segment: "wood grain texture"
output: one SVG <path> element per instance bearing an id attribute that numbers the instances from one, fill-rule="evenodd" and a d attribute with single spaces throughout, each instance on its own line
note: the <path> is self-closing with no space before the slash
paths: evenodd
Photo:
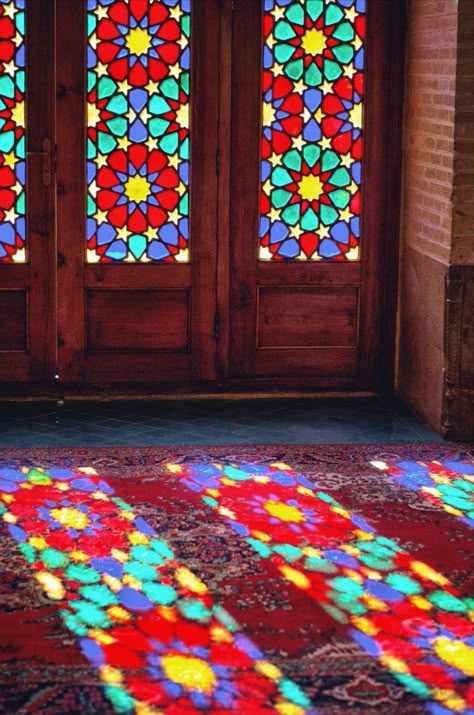
<path id="1" fill-rule="evenodd" d="M 293 348 L 356 347 L 358 330 L 358 288 L 349 287 L 315 288 L 292 286 L 274 288 L 260 288 L 258 298 L 257 348 Z"/>
<path id="2" fill-rule="evenodd" d="M 27 327 L 28 323 L 28 295 L 26 290 L 0 290 L 0 352 L 13 351 L 27 351 L 28 333 Z"/>
<path id="3" fill-rule="evenodd" d="M 85 85 L 86 15 L 86 4 L 75 0 L 60 0 L 57 4 L 56 44 L 57 52 L 57 177 L 58 185 L 57 208 L 58 256 L 57 280 L 58 286 L 58 337 L 59 349 L 58 370 L 61 383 L 66 384 L 84 382 L 85 340 L 84 279 L 86 209 L 85 146 L 86 89 Z"/>
<path id="4" fill-rule="evenodd" d="M 60 330 L 60 379 L 67 385 L 85 386 L 94 380 L 114 382 L 146 381 L 145 366 L 149 371 L 147 380 L 151 383 L 164 379 L 173 384 L 192 379 L 197 383 L 215 379 L 214 315 L 216 310 L 216 246 L 217 196 L 216 153 L 218 138 L 219 28 L 220 15 L 217 3 L 206 3 L 192 14 L 191 40 L 190 139 L 190 263 L 104 264 L 86 264 L 85 235 L 85 149 L 84 145 L 86 105 L 84 78 L 86 38 L 85 33 L 85 5 L 74 0 L 61 0 L 58 7 L 58 22 L 61 26 L 61 38 L 58 33 L 58 114 L 61 125 L 61 150 L 58 154 L 59 191 L 58 202 L 58 225 L 61 260 L 58 269 Z M 108 350 L 106 374 L 92 352 Z M 176 362 L 162 354 L 163 350 L 175 352 Z M 123 360 L 124 350 L 129 356 Z"/>
<path id="5" fill-rule="evenodd" d="M 89 290 L 87 294 L 86 306 L 87 340 L 87 349 L 95 351 L 120 351 L 125 350 L 136 353 L 149 350 L 186 351 L 189 345 L 189 295 L 187 290 Z"/>
<path id="6" fill-rule="evenodd" d="M 364 124 L 365 146 L 363 164 L 361 261 L 354 262 L 257 261 L 258 244 L 261 99 L 261 4 L 248 0 L 234 0 L 232 56 L 232 146 L 230 190 L 231 200 L 230 280 L 230 376 L 233 382 L 264 379 L 269 374 L 278 375 L 282 389 L 303 372 L 311 382 L 333 377 L 342 387 L 346 379 L 359 379 L 354 387 L 377 389 L 389 387 L 392 382 L 395 314 L 397 220 L 399 181 L 403 9 L 389 0 L 368 3 L 367 58 L 365 76 L 366 91 Z M 300 290 L 301 285 L 323 293 L 327 324 L 314 308 L 308 292 Z M 321 340 L 349 346 L 346 355 L 335 350 L 326 352 L 316 349 Z M 284 299 L 276 288 L 294 284 L 295 290 Z M 333 287 L 333 309 L 329 309 L 330 302 L 323 289 Z M 286 355 L 283 348 L 287 340 L 293 346 Z M 271 306 L 270 296 L 277 298 L 275 306 Z M 323 352 L 328 362 L 323 364 Z"/>
<path id="7" fill-rule="evenodd" d="M 48 187 L 43 184 L 44 161 L 49 159 L 52 170 L 54 145 L 54 4 L 52 0 L 46 0 L 41 3 L 26 3 L 26 139 L 27 161 L 26 191 L 27 231 L 27 262 L 23 264 L 0 264 L 0 322 L 0 350 L 3 350 L 0 362 L 0 382 L 35 383 L 52 379 L 55 371 L 56 359 L 56 311 L 55 272 L 54 175 Z M 45 138 L 50 141 L 52 152 L 47 158 L 43 156 Z M 23 356 L 17 353 L 28 350 Z"/>

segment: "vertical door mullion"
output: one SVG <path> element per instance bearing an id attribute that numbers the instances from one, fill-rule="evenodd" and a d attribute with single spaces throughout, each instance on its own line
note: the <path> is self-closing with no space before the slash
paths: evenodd
<path id="1" fill-rule="evenodd" d="M 56 74 L 57 96 L 57 178 L 58 186 L 57 209 L 58 257 L 57 279 L 58 283 L 58 337 L 59 353 L 58 364 L 59 382 L 64 383 L 79 383 L 83 380 L 85 335 L 84 284 L 86 194 L 85 179 L 85 79 L 86 75 L 85 50 L 85 28 L 86 2 L 75 0 L 57 0 L 56 17 L 56 39 L 57 67 Z"/>
<path id="2" fill-rule="evenodd" d="M 56 369 L 57 346 L 56 335 L 56 291 L 55 268 L 56 257 L 54 156 L 55 136 L 54 35 L 54 0 L 42 0 L 42 3 L 26 2 L 26 54 L 27 60 L 26 81 L 27 177 L 27 251 L 29 292 L 28 309 L 30 369 L 29 380 L 33 383 L 45 383 L 53 380 Z"/>
<path id="3" fill-rule="evenodd" d="M 191 208 L 190 213 L 191 227 L 191 320 L 192 378 L 195 383 L 215 381 L 215 361 L 216 342 L 214 332 L 214 319 L 216 308 L 216 270 L 219 238 L 217 234 L 217 200 L 218 182 L 216 162 L 218 143 L 218 125 L 219 47 L 218 38 L 220 13 L 217 3 L 200 3 L 196 0 L 193 11 L 193 61 L 191 85 Z"/>

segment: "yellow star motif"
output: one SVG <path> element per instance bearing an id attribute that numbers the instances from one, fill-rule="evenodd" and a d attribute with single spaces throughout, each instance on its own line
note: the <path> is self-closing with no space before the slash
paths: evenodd
<path id="1" fill-rule="evenodd" d="M 327 238 L 330 236 L 328 227 L 321 225 L 316 232 L 320 239 Z"/>
<path id="2" fill-rule="evenodd" d="M 349 210 L 351 209 L 348 208 L 344 209 L 339 212 L 339 216 L 340 220 L 346 222 L 346 223 L 355 215 Z"/>
<path id="3" fill-rule="evenodd" d="M 318 142 L 323 150 L 330 149 L 331 147 L 331 141 L 329 137 L 325 137 L 323 136 Z"/>
<path id="4" fill-rule="evenodd" d="M 301 94 L 305 91 L 306 87 L 305 83 L 300 78 L 294 85 L 294 90 L 297 94 Z"/>
<path id="5" fill-rule="evenodd" d="M 94 181 L 90 183 L 88 190 L 92 197 L 95 199 L 98 190 L 97 185 L 95 179 Z"/>
<path id="6" fill-rule="evenodd" d="M 284 16 L 285 12 L 285 8 L 281 8 L 277 6 L 270 12 L 272 13 L 276 21 L 280 20 Z"/>
<path id="7" fill-rule="evenodd" d="M 128 148 L 131 144 L 130 140 L 125 136 L 118 139 L 118 146 L 120 149 L 127 150 Z"/>
<path id="8" fill-rule="evenodd" d="M 126 95 L 131 88 L 131 86 L 127 80 L 126 79 L 118 83 L 118 86 L 119 92 Z"/>
<path id="9" fill-rule="evenodd" d="M 131 234 L 132 233 L 128 230 L 126 226 L 122 227 L 117 230 L 117 238 L 120 239 L 126 240 Z"/>
<path id="10" fill-rule="evenodd" d="M 280 76 L 284 74 L 284 70 L 283 66 L 277 63 L 275 63 L 273 71 L 274 76 L 276 77 Z"/>
<path id="11" fill-rule="evenodd" d="M 136 114 L 132 107 L 131 106 L 129 110 L 126 115 L 126 116 L 130 124 L 131 123 L 135 120 Z"/>
<path id="12" fill-rule="evenodd" d="M 13 152 L 4 155 L 4 165 L 10 167 L 10 168 L 14 168 L 16 164 L 19 159 L 17 158 Z"/>
<path id="13" fill-rule="evenodd" d="M 303 231 L 300 227 L 301 226 L 295 225 L 297 226 L 293 226 L 290 230 L 290 234 L 289 235 L 294 238 L 299 239 Z"/>
<path id="14" fill-rule="evenodd" d="M 15 46 L 18 47 L 22 44 L 23 40 L 23 37 L 18 33 L 16 33 L 14 38 L 13 39 Z"/>
<path id="15" fill-rule="evenodd" d="M 182 12 L 178 4 L 176 7 L 171 9 L 169 12 L 171 18 L 172 18 L 177 21 L 179 21 L 182 15 Z"/>
<path id="16" fill-rule="evenodd" d="M 333 91 L 333 84 L 326 80 L 325 80 L 321 86 L 321 90 L 323 93 L 325 95 Z"/>
<path id="17" fill-rule="evenodd" d="M 13 263 L 25 263 L 26 261 L 26 251 L 24 247 L 20 249 L 12 256 Z"/>
<path id="18" fill-rule="evenodd" d="M 146 88 L 150 95 L 151 95 L 157 92 L 158 88 L 158 82 L 153 82 L 155 81 L 150 80 L 146 86 Z"/>
<path id="19" fill-rule="evenodd" d="M 94 50 L 96 49 L 98 42 L 96 33 L 94 33 L 90 36 L 89 41 L 89 43 Z"/>
<path id="20" fill-rule="evenodd" d="M 178 43 L 180 46 L 183 51 L 187 46 L 189 42 L 188 38 L 184 35 L 182 35 L 178 41 Z"/>
<path id="21" fill-rule="evenodd" d="M 274 45 L 275 45 L 276 41 L 273 35 L 269 35 L 269 36 L 266 40 L 266 44 L 269 49 L 272 50 Z"/>
<path id="22" fill-rule="evenodd" d="M 12 60 L 11 62 L 7 63 L 4 64 L 4 72 L 9 75 L 9 76 L 14 77 L 16 70 L 17 69 L 14 61 Z"/>
<path id="23" fill-rule="evenodd" d="M 97 15 L 97 19 L 100 21 L 108 16 L 108 9 L 100 5 L 98 5 L 96 10 L 95 13 Z"/>
<path id="24" fill-rule="evenodd" d="M 108 158 L 106 155 L 98 154 L 96 159 L 96 163 L 98 168 L 101 168 L 107 164 Z"/>
<path id="25" fill-rule="evenodd" d="M 350 65 L 346 67 L 345 66 L 343 75 L 351 79 L 356 73 L 356 69 L 351 65 Z"/>
<path id="26" fill-rule="evenodd" d="M 169 157 L 168 162 L 169 166 L 170 166 L 176 169 L 178 168 L 180 161 L 179 156 L 178 154 L 174 154 L 170 156 Z"/>
<path id="27" fill-rule="evenodd" d="M 23 186 L 17 181 L 13 187 L 12 187 L 17 196 L 23 191 Z"/>
<path id="28" fill-rule="evenodd" d="M 263 102 L 262 111 L 262 123 L 264 127 L 270 127 L 274 123 L 275 119 L 276 110 L 270 102 Z"/>
<path id="29" fill-rule="evenodd" d="M 358 13 L 356 11 L 353 7 L 352 8 L 348 8 L 344 10 L 344 13 L 346 18 L 349 22 L 353 24 L 355 19 L 356 18 Z"/>
<path id="30" fill-rule="evenodd" d="M 280 164 L 281 162 L 281 156 L 277 154 L 272 154 L 269 158 L 268 160 L 272 167 L 276 167 L 275 166 Z"/>
<path id="31" fill-rule="evenodd" d="M 16 212 L 14 208 L 8 209 L 10 210 L 5 211 L 5 215 L 4 219 L 5 221 L 13 224 L 19 216 Z"/>
<path id="32" fill-rule="evenodd" d="M 357 261 L 359 258 L 359 248 L 360 247 L 356 246 L 352 248 L 346 253 L 346 259 L 352 261 Z"/>
<path id="33" fill-rule="evenodd" d="M 177 190 L 181 197 L 185 193 L 187 189 L 183 182 L 180 182 Z"/>
<path id="34" fill-rule="evenodd" d="M 263 184 L 262 188 L 263 192 L 267 195 L 270 195 L 272 189 L 272 185 L 270 181 L 268 180 Z"/>
<path id="35" fill-rule="evenodd" d="M 101 120 L 100 114 L 101 110 L 95 105 L 90 102 L 87 107 L 87 119 L 88 127 L 95 127 Z"/>
<path id="36" fill-rule="evenodd" d="M 360 37 L 356 35 L 356 36 L 353 43 L 356 51 L 358 51 L 361 47 L 363 43 Z"/>
<path id="37" fill-rule="evenodd" d="M 269 213 L 269 217 L 271 222 L 273 222 L 278 221 L 281 217 L 281 210 L 272 208 Z"/>
<path id="38" fill-rule="evenodd" d="M 179 263 L 185 263 L 189 262 L 189 249 L 180 249 L 178 253 L 176 254 L 175 255 L 175 261 Z"/>
<path id="39" fill-rule="evenodd" d="M 96 68 L 97 75 L 99 78 L 108 74 L 108 69 L 103 63 L 99 62 L 98 61 Z"/>
<path id="40" fill-rule="evenodd" d="M 158 148 L 158 140 L 155 138 L 150 137 L 150 138 L 147 139 L 146 144 L 146 145 L 149 150 L 150 151 L 154 150 Z"/>
<path id="41" fill-rule="evenodd" d="M 174 210 L 168 214 L 168 220 L 175 225 L 177 225 L 181 217 L 180 213 L 179 213 L 178 209 Z"/>
<path id="42" fill-rule="evenodd" d="M 19 11 L 18 10 L 14 5 L 13 3 L 8 3 L 10 4 L 5 5 L 3 9 L 4 14 L 11 19 L 14 19 L 15 14 Z"/>
<path id="43" fill-rule="evenodd" d="M 293 147 L 299 151 L 301 151 L 305 144 L 305 142 L 304 138 L 300 135 L 301 136 L 295 137 L 292 140 L 292 147 Z"/>
<path id="44" fill-rule="evenodd" d="M 355 194 L 358 191 L 359 187 L 353 180 L 348 188 L 351 194 Z"/>
<path id="45" fill-rule="evenodd" d="M 176 79 L 180 76 L 181 72 L 181 70 L 178 64 L 169 67 L 169 73 L 172 77 Z"/>
<path id="46" fill-rule="evenodd" d="M 106 222 L 107 222 L 107 212 L 105 211 L 99 210 L 94 214 L 93 218 L 97 221 L 98 225 L 100 225 Z"/>
<path id="47" fill-rule="evenodd" d="M 157 229 L 153 227 L 150 226 L 145 232 L 145 234 L 149 240 L 156 239 L 158 236 Z"/>
<path id="48" fill-rule="evenodd" d="M 340 162 L 341 166 L 348 168 L 350 168 L 354 162 L 356 160 L 349 154 L 351 153 L 347 153 L 340 156 Z"/>
<path id="49" fill-rule="evenodd" d="M 189 128 L 189 104 L 182 104 L 176 112 L 176 120 L 180 127 Z"/>

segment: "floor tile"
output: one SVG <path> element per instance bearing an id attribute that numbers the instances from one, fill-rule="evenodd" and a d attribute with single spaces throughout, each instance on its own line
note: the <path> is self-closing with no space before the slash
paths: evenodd
<path id="1" fill-rule="evenodd" d="M 70 400 L 61 406 L 54 402 L 0 402 L 0 447 L 77 446 L 112 446 L 116 444 L 132 446 L 222 444 L 306 444 L 398 442 L 442 442 L 442 438 L 411 414 L 404 405 L 396 401 L 377 398 L 351 399 L 321 399 L 300 398 L 296 399 L 177 400 L 137 401 L 96 401 Z"/>

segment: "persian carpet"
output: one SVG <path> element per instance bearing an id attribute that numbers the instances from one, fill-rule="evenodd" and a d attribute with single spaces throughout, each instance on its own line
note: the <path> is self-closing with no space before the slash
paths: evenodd
<path id="1" fill-rule="evenodd" d="M 48 715 L 135 713 L 139 715 L 181 715 L 206 712 L 216 715 L 357 715 L 413 715 L 418 713 L 474 715 L 474 546 L 474 447 L 460 444 L 190 447 L 0 450 L 0 713 Z"/>

